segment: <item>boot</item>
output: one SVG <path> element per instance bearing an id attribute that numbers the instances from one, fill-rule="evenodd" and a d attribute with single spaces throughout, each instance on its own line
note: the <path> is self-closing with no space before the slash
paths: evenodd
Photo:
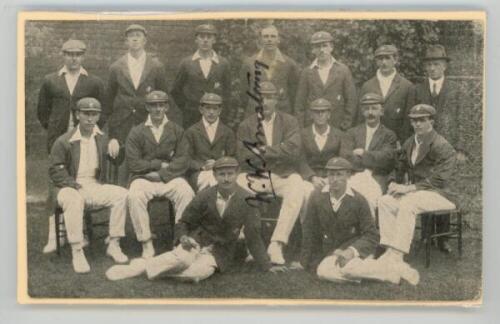
<path id="1" fill-rule="evenodd" d="M 109 256 L 117 263 L 124 263 L 128 262 L 128 257 L 123 253 L 119 244 L 119 238 L 115 237 L 111 238 L 110 238 L 108 246 L 106 253 Z"/>

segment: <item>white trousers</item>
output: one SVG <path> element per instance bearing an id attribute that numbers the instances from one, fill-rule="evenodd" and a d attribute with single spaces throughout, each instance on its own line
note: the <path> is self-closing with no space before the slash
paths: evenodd
<path id="1" fill-rule="evenodd" d="M 185 209 L 194 196 L 194 192 L 188 183 L 182 178 L 175 178 L 167 183 L 161 182 L 151 182 L 145 179 L 137 179 L 132 182 L 129 190 L 128 197 L 129 210 L 133 225 L 138 241 L 143 242 L 147 241 L 151 238 L 150 221 L 147 209 L 148 202 L 155 197 L 165 197 L 173 203 L 175 211 L 175 218 L 176 224 L 181 217 Z"/>
<path id="2" fill-rule="evenodd" d="M 212 170 L 208 170 L 206 171 L 201 171 L 198 176 L 197 179 L 197 183 L 198 191 L 200 191 L 208 187 L 211 187 L 216 185 L 217 184 L 217 180 L 215 179 L 214 174 Z"/>
<path id="3" fill-rule="evenodd" d="M 88 184 L 84 185 L 78 190 L 69 187 L 65 187 L 60 190 L 57 196 L 57 202 L 63 211 L 68 241 L 72 244 L 83 242 L 83 219 L 84 209 L 96 209 L 104 207 L 110 208 L 109 233 L 109 237 L 123 237 L 125 234 L 126 206 L 127 190 L 122 187 L 113 185 L 96 183 L 94 184 Z"/>
<path id="4" fill-rule="evenodd" d="M 193 248 L 189 251 L 183 249 L 180 244 L 171 251 L 167 252 L 146 260 L 146 271 L 148 279 L 153 279 L 162 276 L 167 276 L 181 279 L 197 281 L 203 280 L 211 276 L 215 271 L 217 267 L 215 259 L 208 248 Z"/>
<path id="5" fill-rule="evenodd" d="M 447 199 L 436 192 L 431 191 L 419 190 L 407 194 L 397 198 L 390 195 L 384 195 L 379 200 L 379 221 L 381 240 L 380 244 L 394 248 L 405 253 L 409 253 L 410 248 L 414 233 L 416 218 L 417 214 L 434 211 L 454 209 L 455 205 Z"/>
<path id="6" fill-rule="evenodd" d="M 256 193 L 250 187 L 261 192 L 272 192 L 272 188 L 277 196 L 281 197 L 283 200 L 275 229 L 270 241 L 279 241 L 287 244 L 291 232 L 300 213 L 304 213 L 303 207 L 304 203 L 304 182 L 300 176 L 295 173 L 285 178 L 271 173 L 271 179 L 259 179 L 251 177 L 247 180 L 247 173 L 240 173 L 237 178 L 237 184 L 254 195 Z"/>
<path id="7" fill-rule="evenodd" d="M 350 279 L 345 277 L 340 266 L 336 264 L 337 260 L 337 255 L 331 255 L 323 259 L 319 265 L 316 272 L 318 277 L 321 279 L 336 282 L 360 282 L 360 280 L 356 280 Z M 351 260 L 350 259 L 349 263 L 355 260 L 360 258 L 355 258 Z"/>

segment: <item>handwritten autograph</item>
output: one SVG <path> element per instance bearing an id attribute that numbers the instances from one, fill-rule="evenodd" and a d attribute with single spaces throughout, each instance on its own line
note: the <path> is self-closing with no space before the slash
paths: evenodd
<path id="1" fill-rule="evenodd" d="M 255 136 L 256 141 L 252 142 L 244 140 L 243 145 L 258 158 L 258 162 L 252 162 L 251 158 L 246 159 L 246 163 L 251 167 L 252 171 L 247 173 L 246 179 L 247 179 L 248 188 L 256 194 L 246 198 L 246 202 L 253 207 L 259 206 L 259 202 L 264 202 L 268 203 L 277 198 L 276 196 L 271 178 L 271 170 L 267 170 L 265 157 L 266 147 L 266 141 L 262 123 L 264 119 L 263 110 L 263 99 L 260 90 L 261 75 L 262 75 L 264 69 L 269 69 L 269 66 L 259 60 L 255 60 L 254 67 L 254 78 L 253 91 L 247 91 L 247 95 L 256 103 L 257 125 Z M 262 183 L 255 180 L 269 180 L 271 192 L 263 190 L 259 188 L 252 187 L 254 183 Z M 247 81 L 250 86 L 251 74 L 247 72 Z"/>

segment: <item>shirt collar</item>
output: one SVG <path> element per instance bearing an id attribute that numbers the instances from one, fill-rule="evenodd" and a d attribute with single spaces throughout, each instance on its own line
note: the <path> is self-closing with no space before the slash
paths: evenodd
<path id="1" fill-rule="evenodd" d="M 73 134 L 69 140 L 69 142 L 80 141 L 82 140 L 82 136 L 81 134 L 79 124 L 78 126 Z M 94 127 L 91 135 L 90 138 L 94 138 L 97 134 L 102 135 L 103 135 L 103 133 L 96 124 Z"/>
<path id="2" fill-rule="evenodd" d="M 146 56 L 146 52 L 144 50 L 142 53 L 137 59 L 133 57 L 130 53 L 130 52 L 127 53 L 128 61 L 141 62 L 145 61 Z"/>
<path id="3" fill-rule="evenodd" d="M 317 57 L 313 62 L 310 67 L 311 69 L 318 68 L 319 68 L 319 65 Z M 330 69 L 336 61 L 336 60 L 332 55 L 331 57 L 331 61 L 329 66 L 326 67 L 329 69 Z"/>
<path id="4" fill-rule="evenodd" d="M 351 187 L 347 185 L 345 193 L 342 195 L 340 199 L 341 199 L 346 195 L 350 195 L 348 196 L 354 197 L 354 192 L 353 192 Z M 325 185 L 321 191 L 322 192 L 329 192 L 330 185 L 329 187 L 328 183 L 327 185 Z M 333 198 L 333 196 L 331 195 L 329 196 Z"/>
<path id="5" fill-rule="evenodd" d="M 440 79 L 436 80 L 434 80 L 430 78 L 429 79 L 430 86 L 431 85 L 435 83 L 438 86 L 440 87 L 443 83 L 444 81 L 444 77 L 445 79 L 444 74 Z"/>
<path id="6" fill-rule="evenodd" d="M 69 72 L 65 64 L 58 72 L 58 76 L 60 76 L 67 73 L 69 74 Z M 80 67 L 80 69 L 78 73 L 78 75 L 82 74 L 83 75 L 88 76 L 88 72 L 82 67 Z"/>
<path id="7" fill-rule="evenodd" d="M 330 125 L 327 125 L 327 129 L 325 133 L 323 134 L 319 134 L 316 130 L 316 128 L 314 124 L 312 124 L 312 130 L 314 135 L 317 136 L 324 137 L 328 136 L 328 135 L 330 132 Z"/>
<path id="8" fill-rule="evenodd" d="M 386 76 L 382 75 L 382 74 L 378 68 L 377 73 L 377 79 L 382 80 L 392 81 L 394 78 L 398 70 L 394 69 L 393 73 L 392 73 L 388 76 Z"/>
<path id="9" fill-rule="evenodd" d="M 149 114 L 145 123 L 145 126 L 150 127 L 155 127 L 152 122 L 150 115 Z M 167 116 L 165 114 L 163 120 L 161 124 L 158 128 L 164 127 L 167 123 L 169 121 Z"/>
<path id="10" fill-rule="evenodd" d="M 376 127 L 372 127 L 368 126 L 369 125 L 365 123 L 365 128 L 366 126 L 367 132 L 369 130 L 373 132 L 374 133 L 380 126 L 380 122 L 379 122 Z"/>
<path id="11" fill-rule="evenodd" d="M 286 62 L 284 57 L 280 50 L 277 47 L 275 54 L 274 60 L 276 61 L 280 61 L 284 63 Z M 259 51 L 256 57 L 256 59 L 261 60 L 263 55 L 263 50 L 262 50 L 260 51 Z"/>
<path id="12" fill-rule="evenodd" d="M 351 188 L 352 187 L 347 186 L 346 189 L 345 193 L 339 198 L 337 199 L 332 195 L 330 193 L 330 198 L 332 202 L 338 202 L 342 201 L 345 197 L 347 195 L 353 197 L 354 197 L 354 193 Z"/>
<path id="13" fill-rule="evenodd" d="M 204 117 L 202 117 L 202 121 L 204 125 L 205 128 L 214 127 L 216 129 L 217 127 L 219 122 L 219 118 L 217 118 L 217 119 L 214 123 L 210 124 Z"/>
<path id="14" fill-rule="evenodd" d="M 216 63 L 219 64 L 219 58 L 216 52 L 212 50 L 212 53 L 211 60 Z M 192 58 L 193 61 L 198 60 L 203 58 L 200 55 L 199 50 L 197 50 L 192 57 Z"/>
<path id="15" fill-rule="evenodd" d="M 276 116 L 276 112 L 275 111 L 272 115 L 270 120 L 268 121 L 267 122 L 264 118 L 262 121 L 264 123 L 268 125 L 271 124 L 273 124 L 274 121 Z"/>

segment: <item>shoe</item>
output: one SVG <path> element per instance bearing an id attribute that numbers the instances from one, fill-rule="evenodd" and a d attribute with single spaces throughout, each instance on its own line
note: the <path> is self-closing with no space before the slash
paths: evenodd
<path id="1" fill-rule="evenodd" d="M 452 249 L 447 239 L 445 239 L 441 238 L 443 239 L 438 239 L 438 246 L 440 251 L 446 254 L 450 254 L 452 251 Z"/>
<path id="2" fill-rule="evenodd" d="M 285 260 L 283 256 L 282 245 L 280 244 L 283 244 L 276 241 L 272 241 L 269 245 L 267 252 L 270 258 L 272 264 L 282 265 L 285 264 Z"/>
<path id="3" fill-rule="evenodd" d="M 414 286 L 416 286 L 419 282 L 420 278 L 419 273 L 416 269 L 412 268 L 409 264 L 403 261 L 399 266 L 400 268 L 400 272 L 401 278 L 408 282 L 410 284 Z"/>
<path id="4" fill-rule="evenodd" d="M 122 251 L 119 245 L 119 240 L 115 240 L 111 239 L 106 252 L 106 254 L 109 256 L 117 263 L 124 263 L 128 262 L 128 258 Z"/>
<path id="5" fill-rule="evenodd" d="M 72 250 L 72 260 L 73 268 L 76 273 L 86 273 L 90 272 L 90 267 L 85 256 L 83 249 L 79 248 L 75 248 L 73 249 Z"/>
<path id="6" fill-rule="evenodd" d="M 340 273 L 344 276 L 349 279 L 366 279 L 387 282 L 394 284 L 399 284 L 401 277 L 398 269 L 384 262 L 380 262 L 380 260 L 370 259 L 365 259 L 363 260 L 359 259 L 359 261 L 355 260 L 348 263 L 342 268 L 340 269 Z"/>
<path id="7" fill-rule="evenodd" d="M 153 244 L 151 239 L 147 241 L 142 243 L 143 252 L 142 253 L 142 258 L 146 259 L 151 258 L 155 255 L 155 252 Z"/>
<path id="8" fill-rule="evenodd" d="M 146 265 L 146 261 L 142 258 L 136 258 L 131 261 L 129 265 L 117 265 L 113 266 L 107 270 L 105 274 L 108 280 L 114 281 L 121 280 L 138 276 L 145 272 Z"/>

